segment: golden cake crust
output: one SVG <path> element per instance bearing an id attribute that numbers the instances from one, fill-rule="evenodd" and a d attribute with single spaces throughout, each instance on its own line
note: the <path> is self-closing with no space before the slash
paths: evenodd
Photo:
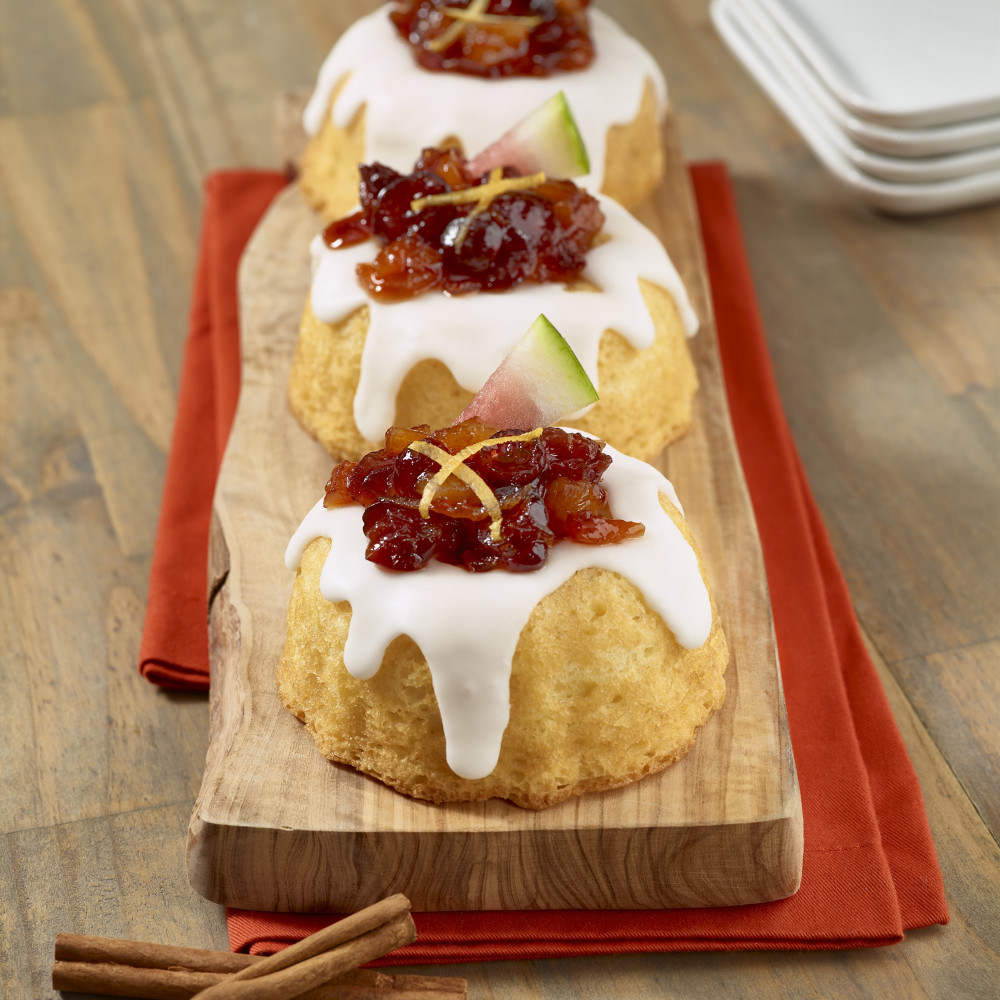
<path id="1" fill-rule="evenodd" d="M 344 129 L 336 125 L 329 110 L 347 78 L 335 87 L 320 130 L 309 139 L 300 161 L 300 186 L 308 202 L 328 222 L 342 217 L 357 207 L 359 183 L 358 164 L 365 162 L 365 110 L 364 105 Z M 660 120 L 660 107 L 653 82 L 647 79 L 637 115 L 631 122 L 609 128 L 604 152 L 605 164 L 602 192 L 628 208 L 634 208 L 654 191 L 664 176 L 665 166 Z M 460 137 L 442 137 L 441 145 L 460 146 Z M 600 151 L 589 150 L 591 157 L 601 155 Z M 420 150 L 414 150 L 415 159 Z"/>
<path id="2" fill-rule="evenodd" d="M 299 185 L 307 201 L 328 223 L 344 216 L 358 205 L 360 179 L 357 166 L 364 161 L 365 107 L 361 107 L 344 130 L 334 123 L 330 109 L 346 78 L 333 89 L 322 127 L 316 135 L 309 138 L 299 162 Z"/>
<path id="3" fill-rule="evenodd" d="M 598 361 L 599 401 L 583 416 L 567 424 L 598 436 L 620 451 L 647 461 L 689 429 L 698 381 L 682 321 L 671 294 L 640 278 L 640 286 L 657 331 L 653 344 L 647 349 L 634 349 L 623 336 L 612 330 L 605 331 L 600 342 Z M 288 384 L 289 406 L 301 425 L 324 446 L 335 460 L 354 459 L 383 445 L 365 440 L 354 422 L 353 402 L 360 375 L 361 360 L 369 319 L 368 307 L 362 307 L 337 324 L 322 323 L 306 304 Z M 430 360 L 416 365 L 407 375 L 398 393 L 394 425 L 409 426 L 425 423 L 435 428 L 449 425 L 471 400 L 472 393 L 460 387 L 442 361 Z"/>
<path id="4" fill-rule="evenodd" d="M 612 571 L 594 568 L 580 571 L 538 603 L 521 634 L 513 660 L 510 689 L 511 711 L 496 770 L 484 779 L 468 780 L 456 776 L 446 764 L 443 728 L 427 665 L 417 645 L 405 635 L 389 645 L 378 673 L 370 680 L 357 680 L 345 671 L 342 654 L 352 614 L 348 602 L 330 603 L 320 595 L 319 578 L 330 540 L 318 538 L 307 547 L 292 591 L 286 642 L 277 673 L 278 693 L 284 705 L 306 724 L 320 751 L 331 760 L 350 765 L 407 794 L 436 802 L 503 798 L 530 809 L 545 808 L 574 795 L 617 787 L 661 770 L 685 756 L 698 730 L 723 703 L 728 649 L 714 605 L 711 635 L 700 649 L 685 650 L 632 583 Z M 677 510 L 663 496 L 660 503 L 691 542 L 691 535 Z"/>

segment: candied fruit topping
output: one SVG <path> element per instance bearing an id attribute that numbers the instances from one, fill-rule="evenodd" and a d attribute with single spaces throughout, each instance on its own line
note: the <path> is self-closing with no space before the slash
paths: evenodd
<path id="1" fill-rule="evenodd" d="M 481 176 L 473 174 L 465 157 L 456 149 L 424 149 L 411 174 L 403 175 L 380 163 L 360 166 L 360 211 L 330 224 L 324 232 L 324 242 L 332 249 L 350 246 L 374 237 L 381 245 L 374 261 L 357 265 L 358 278 L 374 298 L 396 301 L 436 289 L 450 294 L 504 290 L 522 282 L 571 282 L 581 275 L 590 249 L 605 220 L 597 199 L 568 180 L 546 180 L 542 174 L 522 179 L 512 167 Z"/>
<path id="2" fill-rule="evenodd" d="M 474 572 L 502 569 L 517 572 L 540 568 L 550 547 L 563 539 L 591 545 L 616 543 L 643 535 L 643 524 L 614 518 L 601 478 L 611 462 L 601 441 L 554 426 L 527 432 L 497 429 L 475 418 L 433 432 L 426 424 L 413 428 L 392 427 L 386 432 L 385 447 L 354 462 L 344 461 L 333 470 L 323 503 L 328 509 L 357 503 L 365 507 L 363 527 L 368 543 L 366 558 L 386 568 L 404 571 L 419 569 L 433 559 Z"/>
<path id="3" fill-rule="evenodd" d="M 389 16 L 402 38 L 408 42 L 419 65 L 426 70 L 454 72 L 486 77 L 541 76 L 583 69 L 593 61 L 594 53 L 587 12 L 590 0 L 398 0 Z"/>

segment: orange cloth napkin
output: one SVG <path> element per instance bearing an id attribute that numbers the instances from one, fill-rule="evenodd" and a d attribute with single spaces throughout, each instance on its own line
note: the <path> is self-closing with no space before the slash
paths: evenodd
<path id="1" fill-rule="evenodd" d="M 856 623 L 850 598 L 803 473 L 774 384 L 730 185 L 724 166 L 708 163 L 691 168 L 704 238 L 732 419 L 760 531 L 772 601 L 791 735 L 803 799 L 805 842 L 802 888 L 790 899 L 767 904 L 698 910 L 417 913 L 418 942 L 387 957 L 388 964 L 534 958 L 620 952 L 770 948 L 817 949 L 882 945 L 900 940 L 905 930 L 948 921 L 942 883 L 916 777 Z M 205 688 L 208 682 L 205 565 L 212 488 L 233 413 L 239 377 L 236 278 L 237 259 L 256 222 L 285 180 L 279 174 L 237 172 L 214 175 L 207 183 L 202 253 L 151 582 L 140 669 L 152 681 L 172 687 Z M 276 950 L 327 924 L 331 917 L 228 911 L 231 947 L 260 953 Z"/>
<path id="2" fill-rule="evenodd" d="M 205 182 L 203 227 L 174 427 L 155 544 L 140 651 L 140 672 L 151 682 L 167 688 L 207 691 L 209 682 L 207 566 L 209 530 L 215 485 L 236 407 L 240 381 L 240 357 L 237 288 L 237 267 L 246 244 L 271 201 L 288 182 L 288 177 L 277 172 L 240 170 L 215 173 Z"/>

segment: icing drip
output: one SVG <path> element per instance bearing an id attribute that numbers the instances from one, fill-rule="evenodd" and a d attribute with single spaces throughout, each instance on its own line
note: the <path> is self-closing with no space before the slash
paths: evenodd
<path id="1" fill-rule="evenodd" d="M 615 201 L 598 194 L 606 220 L 602 231 L 609 239 L 590 250 L 582 277 L 597 287 L 600 292 L 571 291 L 559 283 L 520 285 L 506 292 L 448 296 L 433 292 L 397 303 L 372 301 L 357 279 L 355 265 L 375 258 L 375 241 L 330 251 L 317 236 L 312 245 L 314 275 L 311 296 L 312 311 L 325 323 L 339 323 L 361 306 L 369 306 L 369 324 L 354 405 L 355 423 L 367 440 L 377 440 L 394 419 L 397 394 L 408 371 L 419 362 L 432 357 L 442 361 L 466 390 L 477 391 L 539 314 L 544 314 L 564 336 L 599 391 L 597 366 L 600 338 L 606 329 L 613 328 L 638 349 L 648 348 L 655 338 L 655 327 L 640 290 L 639 277 L 663 288 L 672 295 L 689 336 L 697 330 L 698 322 L 681 279 L 659 240 Z"/>
<path id="2" fill-rule="evenodd" d="M 308 133 L 318 133 L 336 84 L 348 77 L 331 110 L 335 124 L 344 130 L 362 106 L 366 106 L 366 161 L 379 161 L 406 173 L 417 151 L 451 137 L 459 138 L 470 155 L 479 152 L 560 89 L 565 92 L 591 158 L 592 172 L 576 182 L 597 191 L 603 182 L 605 138 L 609 127 L 635 119 L 647 78 L 653 81 L 661 107 L 666 105 L 666 83 L 652 56 L 608 17 L 595 9 L 589 15 L 597 55 L 589 68 L 544 78 L 514 77 L 492 80 L 444 72 L 428 72 L 417 66 L 408 45 L 399 38 L 384 7 L 354 23 L 338 41 L 324 63 L 302 120 Z"/>
<path id="3" fill-rule="evenodd" d="M 658 614 L 685 648 L 698 648 L 708 639 L 712 622 L 711 603 L 693 550 L 659 504 L 661 494 L 680 509 L 673 487 L 656 469 L 607 447 L 613 461 L 603 480 L 617 516 L 645 523 L 645 535 L 616 545 L 586 546 L 563 542 L 551 548 L 546 563 L 536 572 L 515 575 L 502 571 L 475 574 L 434 561 L 418 572 L 398 573 L 382 569 L 364 558 L 367 541 L 361 527 L 363 510 L 359 505 L 326 510 L 320 502 L 309 512 L 287 546 L 286 566 L 296 568 L 308 543 L 321 536 L 333 540 L 321 576 L 321 592 L 328 601 L 349 601 L 353 612 L 343 659 L 350 674 L 363 680 L 376 674 L 388 644 L 401 633 L 411 636 L 428 662 L 441 714 L 450 769 L 465 779 L 488 776 L 496 765 L 509 716 L 509 683 L 511 664 L 521 631 L 538 602 L 582 568 L 599 567 L 615 571 L 639 587 L 649 608 Z"/>

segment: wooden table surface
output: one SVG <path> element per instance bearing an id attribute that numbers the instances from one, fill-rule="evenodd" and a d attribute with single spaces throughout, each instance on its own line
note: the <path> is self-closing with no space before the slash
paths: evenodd
<path id="1" fill-rule="evenodd" d="M 310 83 L 329 46 L 352 19 L 376 5 L 366 0 L 8 0 L 0 4 L 0 929 L 0 977 L 6 998 L 48 997 L 54 935 L 62 930 L 218 948 L 228 946 L 222 911 L 190 890 L 184 871 L 185 834 L 207 747 L 207 700 L 154 690 L 135 670 L 165 459 L 171 432 L 199 223 L 201 179 L 217 167 L 274 164 L 270 119 L 274 95 Z M 668 76 L 689 158 L 724 158 L 730 165 L 779 386 L 788 416 L 923 790 L 951 907 L 952 924 L 916 932 L 892 948 L 830 953 L 666 954 L 448 967 L 469 978 L 471 997 L 996 997 L 1000 988 L 1000 346 L 1000 205 L 915 221 L 876 216 L 838 187 L 722 45 L 709 22 L 706 0 L 603 0 L 602 5 L 651 49 Z"/>

